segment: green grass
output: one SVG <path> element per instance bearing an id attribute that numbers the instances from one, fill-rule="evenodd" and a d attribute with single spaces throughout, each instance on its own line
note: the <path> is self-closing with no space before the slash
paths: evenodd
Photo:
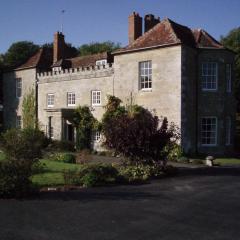
<path id="1" fill-rule="evenodd" d="M 32 178 L 33 183 L 39 186 L 39 187 L 50 186 L 57 186 L 64 185 L 64 181 L 63 174 L 64 170 L 77 170 L 81 168 L 81 165 L 76 164 L 64 163 L 55 161 L 51 161 L 45 159 L 40 161 L 42 166 L 41 172 L 34 175 Z"/>
<path id="2" fill-rule="evenodd" d="M 220 164 L 222 166 L 227 165 L 225 166 L 230 165 L 234 165 L 239 164 L 240 166 L 240 159 L 238 158 L 216 158 L 218 159 L 214 160 L 214 163 Z"/>

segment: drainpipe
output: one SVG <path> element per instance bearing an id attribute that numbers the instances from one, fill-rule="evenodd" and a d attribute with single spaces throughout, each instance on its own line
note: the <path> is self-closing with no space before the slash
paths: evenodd
<path id="1" fill-rule="evenodd" d="M 35 80 L 36 78 L 35 85 L 35 109 L 36 123 L 35 123 L 37 127 L 38 121 L 38 83 L 39 81 L 37 77 L 37 67 L 36 70 L 35 75 L 36 73 Z"/>
<path id="2" fill-rule="evenodd" d="M 196 134 L 195 132 L 196 137 L 196 141 L 195 145 L 196 143 L 195 150 L 197 156 L 198 154 L 198 132 L 199 128 L 198 130 L 199 123 L 198 119 L 199 115 L 198 110 L 198 101 L 199 103 L 198 99 L 199 95 L 198 97 L 199 80 L 199 65 L 198 58 L 199 50 L 197 50 L 197 53 L 195 58 L 196 64 L 196 87 L 195 91 L 196 89 L 195 95 L 196 93 L 196 100 L 195 98 L 196 102 L 196 123 L 195 121 L 196 127 Z"/>

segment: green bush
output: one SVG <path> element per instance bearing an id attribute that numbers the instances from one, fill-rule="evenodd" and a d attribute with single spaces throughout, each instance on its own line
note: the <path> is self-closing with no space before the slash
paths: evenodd
<path id="1" fill-rule="evenodd" d="M 162 175 L 163 173 L 163 166 L 156 163 L 157 164 L 149 165 L 135 165 L 125 166 L 120 168 L 120 172 L 121 176 L 123 176 L 126 181 L 131 182 L 145 181 L 150 179 L 151 178 L 158 177 Z"/>
<path id="2" fill-rule="evenodd" d="M 5 132 L 2 136 L 2 147 L 6 155 L 6 159 L 17 160 L 23 159 L 30 160 L 37 159 L 41 157 L 42 155 L 42 148 L 44 147 L 46 139 L 44 135 L 41 131 L 33 129 L 10 129 Z"/>
<path id="3" fill-rule="evenodd" d="M 6 155 L 6 159 L 0 163 L 0 197 L 22 197 L 28 195 L 32 191 L 33 187 L 31 180 L 31 176 L 36 172 L 38 167 L 39 159 L 42 155 L 42 149 L 45 143 L 46 139 L 41 131 L 34 129 L 10 129 L 3 134 L 2 139 L 2 147 Z"/>
<path id="4" fill-rule="evenodd" d="M 178 144 L 174 143 L 172 144 L 171 142 L 170 144 L 166 146 L 165 150 L 167 153 L 167 160 L 172 161 L 179 161 L 177 160 L 183 156 L 183 152 L 181 146 Z"/>
<path id="5" fill-rule="evenodd" d="M 7 160 L 9 161 L 4 161 L 0 162 L 0 197 L 22 197 L 26 196 L 33 191 L 33 187 L 32 183 L 30 179 L 32 172 L 31 166 L 28 161 L 24 160 L 18 160 L 20 161 L 12 160 Z"/>
<path id="6" fill-rule="evenodd" d="M 87 165 L 87 164 L 83 166 L 83 167 L 77 174 L 77 184 L 79 184 L 83 186 L 90 187 L 107 184 L 116 182 L 119 174 L 117 169 L 111 165 L 101 164 Z"/>
<path id="7" fill-rule="evenodd" d="M 49 160 L 62 162 L 67 163 L 76 163 L 76 158 L 74 154 L 68 153 L 55 153 L 51 155 L 50 154 Z"/>
<path id="8" fill-rule="evenodd" d="M 54 141 L 51 141 L 49 145 L 49 149 L 55 151 L 69 151 L 71 152 L 75 150 L 74 147 L 75 147 L 73 142 L 69 141 L 61 140 L 63 141 L 56 140 L 52 140 Z"/>

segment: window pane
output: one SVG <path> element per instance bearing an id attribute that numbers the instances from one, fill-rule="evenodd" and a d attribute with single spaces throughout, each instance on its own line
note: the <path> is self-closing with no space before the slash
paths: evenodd
<path id="1" fill-rule="evenodd" d="M 152 67 L 151 61 L 146 61 L 144 62 L 140 62 L 139 67 L 140 68 L 139 71 L 140 75 L 139 77 L 140 85 L 139 83 L 140 89 L 151 89 L 152 85 L 151 83 Z"/>

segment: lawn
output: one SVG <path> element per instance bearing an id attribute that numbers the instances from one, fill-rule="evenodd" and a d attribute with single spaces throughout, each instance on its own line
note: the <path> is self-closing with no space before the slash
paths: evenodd
<path id="1" fill-rule="evenodd" d="M 64 163 L 55 161 L 45 160 L 41 160 L 41 168 L 42 168 L 40 173 L 35 174 L 32 178 L 33 183 L 39 186 L 39 187 L 50 186 L 57 186 L 64 185 L 63 171 L 66 170 L 77 170 L 81 168 L 81 165 L 75 164 Z"/>
<path id="2" fill-rule="evenodd" d="M 240 166 L 240 158 L 216 158 L 218 159 L 214 160 L 214 163 L 220 164 L 222 166 L 233 165 L 237 165 L 239 164 Z"/>

